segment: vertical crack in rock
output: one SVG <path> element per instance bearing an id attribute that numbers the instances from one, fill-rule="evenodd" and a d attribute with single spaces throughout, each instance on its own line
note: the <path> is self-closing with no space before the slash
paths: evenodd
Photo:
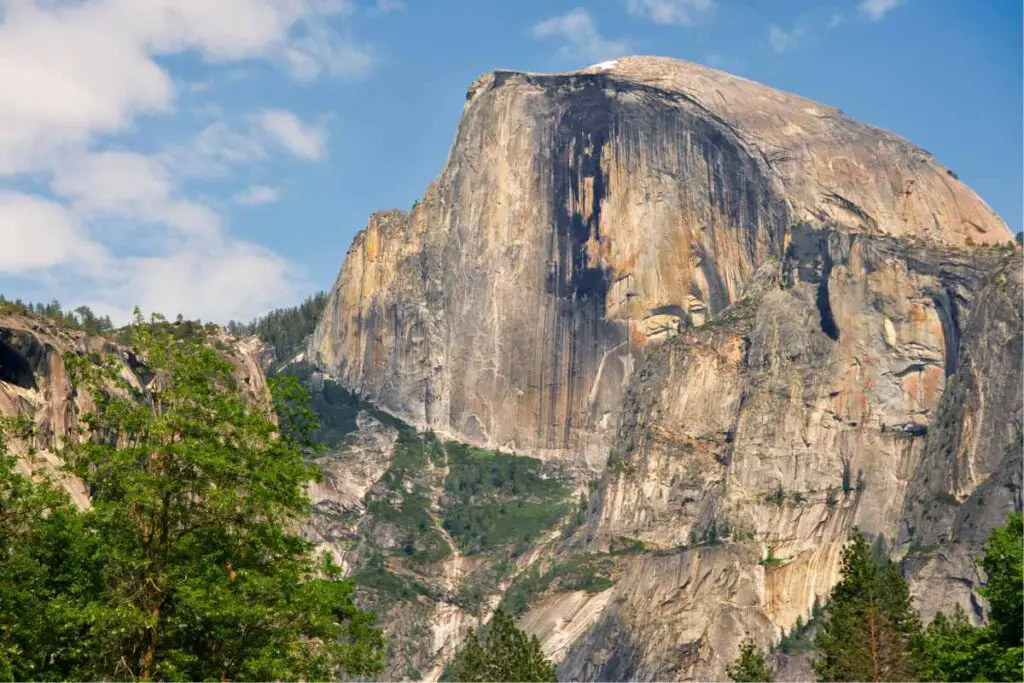
<path id="1" fill-rule="evenodd" d="M 932 294 L 933 301 L 943 330 L 945 346 L 945 374 L 947 378 L 953 376 L 957 369 L 959 352 L 960 330 L 960 324 L 958 311 L 953 295 L 948 286 Z"/>
<path id="2" fill-rule="evenodd" d="M 829 281 L 833 263 L 830 255 L 826 248 L 822 255 L 823 261 L 821 274 L 816 296 L 816 302 L 820 317 L 820 324 L 823 332 L 835 342 L 839 339 L 840 333 L 831 308 L 829 293 Z"/>

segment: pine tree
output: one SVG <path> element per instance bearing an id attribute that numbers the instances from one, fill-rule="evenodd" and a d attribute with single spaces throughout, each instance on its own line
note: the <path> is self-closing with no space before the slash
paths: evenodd
<path id="1" fill-rule="evenodd" d="M 455 673 L 457 681 L 493 682 L 498 681 L 533 682 L 537 681 L 548 682 L 557 680 L 554 666 L 545 657 L 536 636 L 531 637 L 518 628 L 514 620 L 503 611 L 498 609 L 488 626 L 484 643 L 480 643 L 478 635 L 471 630 L 457 658 Z"/>
<path id="2" fill-rule="evenodd" d="M 766 655 L 755 644 L 752 640 L 747 639 L 742 642 L 740 649 L 740 656 L 733 662 L 727 666 L 727 673 L 731 681 L 742 682 L 764 682 L 773 681 L 775 672 L 766 662 Z"/>
<path id="3" fill-rule="evenodd" d="M 920 645 L 920 623 L 911 605 L 909 591 L 895 563 L 888 559 L 878 560 L 865 537 L 855 529 L 852 542 L 843 550 L 842 580 L 833 589 L 830 600 L 824 609 L 821 628 L 817 637 L 817 645 L 823 654 L 814 663 L 814 669 L 822 681 L 911 681 L 917 673 L 918 664 L 916 652 Z"/>

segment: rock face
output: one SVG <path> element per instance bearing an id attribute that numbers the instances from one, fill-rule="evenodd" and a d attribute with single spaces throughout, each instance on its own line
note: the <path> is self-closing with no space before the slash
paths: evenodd
<path id="1" fill-rule="evenodd" d="M 588 528 L 577 539 L 587 551 L 606 551 L 636 538 L 647 549 L 629 562 L 600 618 L 569 647 L 560 672 L 567 678 L 593 680 L 704 680 L 720 677 L 747 632 L 768 646 L 801 617 L 806 621 L 816 600 L 824 601 L 838 577 L 840 550 L 854 526 L 884 541 L 889 552 L 904 559 L 918 607 L 926 618 L 959 602 L 980 619 L 985 611 L 973 590 L 982 581 L 971 560 L 992 528 L 1021 506 L 1020 421 L 1022 414 L 1021 363 L 1021 260 L 1019 254 L 991 250 L 968 255 L 935 247 L 910 247 L 898 239 L 796 227 L 782 264 L 766 263 L 744 298 L 706 325 L 689 330 L 646 355 L 625 398 L 622 425 L 592 507 Z M 553 652 L 564 647 L 552 622 L 536 626 Z M 631 633 L 629 652 L 615 648 L 613 632 Z M 595 662 L 594 648 L 606 649 Z"/>
<path id="2" fill-rule="evenodd" d="M 1021 256 L 1004 224 L 977 196 L 928 153 L 889 133 L 856 123 L 829 107 L 692 64 L 656 58 L 628 58 L 577 72 L 548 75 L 496 71 L 473 82 L 447 167 L 411 212 L 377 213 L 352 244 L 308 351 L 310 360 L 389 411 L 459 440 L 569 463 L 595 484 L 587 521 L 571 540 L 548 552 L 550 561 L 593 554 L 614 558 L 614 584 L 599 591 L 550 591 L 536 599 L 521 621 L 559 662 L 563 680 L 721 679 L 745 632 L 768 645 L 827 594 L 838 577 L 840 550 L 853 525 L 878 538 L 903 564 L 924 617 L 959 602 L 981 620 L 986 606 L 973 589 L 983 580 L 970 560 L 989 531 L 1021 504 L 1022 322 Z"/>
<path id="3" fill-rule="evenodd" d="M 339 377 L 347 385 L 406 418 L 468 442 L 573 460 L 599 470 L 616 430 L 620 400 L 640 346 L 668 337 L 685 321 L 702 322 L 738 299 L 759 264 L 784 254 L 788 232 L 797 225 L 828 227 L 845 233 L 914 238 L 949 245 L 1002 243 L 1011 239 L 1006 227 L 976 195 L 924 151 L 893 135 L 854 122 L 835 109 L 692 64 L 664 59 L 627 57 L 611 66 L 555 75 L 497 72 L 478 79 L 469 89 L 463 118 L 445 170 L 409 214 L 393 211 L 375 215 L 355 239 L 310 346 L 310 359 Z"/>
<path id="4" fill-rule="evenodd" d="M 0 312 L 0 418 L 30 418 L 32 425 L 32 437 L 23 439 L 9 434 L 4 442 L 10 454 L 20 456 L 19 465 L 26 474 L 40 468 L 62 483 L 78 506 L 85 507 L 90 503 L 82 482 L 63 473 L 60 452 L 70 439 L 78 438 L 79 416 L 93 407 L 91 396 L 78 392 L 72 384 L 64 363 L 64 354 L 92 355 L 97 354 L 115 359 L 120 364 L 122 377 L 132 385 L 141 387 L 140 364 L 127 348 L 99 336 L 91 336 L 43 318 L 16 313 Z M 235 378 L 247 394 L 257 401 L 269 401 L 269 390 L 259 362 L 263 346 L 257 338 L 234 340 L 222 333 L 215 338 L 226 356 L 235 366 Z"/>

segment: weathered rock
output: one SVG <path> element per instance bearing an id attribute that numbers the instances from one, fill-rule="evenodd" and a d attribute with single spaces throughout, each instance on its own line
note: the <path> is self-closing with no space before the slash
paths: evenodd
<path id="1" fill-rule="evenodd" d="M 835 109 L 693 64 L 664 59 L 627 57 L 611 66 L 552 76 L 501 71 L 480 78 L 470 87 L 462 121 L 445 170 L 409 214 L 394 211 L 375 215 L 353 243 L 311 344 L 309 357 L 355 389 L 413 422 L 467 442 L 602 466 L 617 425 L 619 404 L 639 346 L 666 337 L 670 318 L 700 323 L 738 299 L 756 268 L 768 258 L 781 258 L 792 226 L 831 227 L 840 233 L 905 237 L 953 246 L 1010 241 L 1010 233 L 990 208 L 926 152 L 889 133 L 854 122 Z M 942 371 L 929 370 L 916 379 L 923 393 L 934 392 Z"/>
<path id="2" fill-rule="evenodd" d="M 569 461 L 600 476 L 586 525 L 554 554 L 635 550 L 617 557 L 616 584 L 602 593 L 560 592 L 544 595 L 521 620 L 560 664 L 560 677 L 573 680 L 721 678 L 745 633 L 767 647 L 830 592 L 839 575 L 840 550 L 854 525 L 883 541 L 904 564 L 924 616 L 959 601 L 983 615 L 972 558 L 986 534 L 1021 502 L 1020 444 L 1013 422 L 1021 417 L 1021 259 L 1004 224 L 978 197 L 925 151 L 887 132 L 856 123 L 832 108 L 692 64 L 655 58 L 628 58 L 578 72 L 548 75 L 496 72 L 473 82 L 447 166 L 413 211 L 376 214 L 352 245 L 309 348 L 309 358 L 355 390 L 411 421 L 468 442 Z M 783 662 L 798 677 L 808 676 L 806 660 Z"/>
<path id="3" fill-rule="evenodd" d="M 958 602 L 982 615 L 974 558 L 988 533 L 1022 504 L 1020 443 L 1022 299 L 1020 254 L 990 249 L 971 254 L 911 247 L 896 239 L 795 228 L 775 283 L 751 286 L 750 296 L 701 328 L 690 330 L 646 355 L 625 398 L 622 425 L 580 542 L 593 551 L 609 550 L 624 539 L 639 539 L 649 549 L 633 563 L 674 550 L 683 558 L 713 547 L 716 560 L 701 559 L 667 604 L 684 606 L 686 619 L 664 617 L 650 600 L 670 582 L 658 574 L 629 591 L 619 587 L 602 614 L 569 645 L 560 639 L 561 675 L 574 680 L 720 678 L 746 633 L 768 646 L 801 617 L 806 620 L 816 599 L 824 601 L 839 576 L 840 551 L 853 526 L 882 539 L 897 558 L 909 552 L 905 567 L 919 609 L 926 618 Z M 604 635 L 617 628 L 629 632 L 629 644 L 605 652 Z M 530 612 L 524 621 L 550 642 L 552 626 Z M 571 615 L 559 615 L 558 630 L 576 633 Z M 668 654 L 680 648 L 690 653 L 688 664 Z M 746 601 L 735 599 L 736 586 L 746 586 Z M 971 426 L 983 423 L 982 438 Z"/>

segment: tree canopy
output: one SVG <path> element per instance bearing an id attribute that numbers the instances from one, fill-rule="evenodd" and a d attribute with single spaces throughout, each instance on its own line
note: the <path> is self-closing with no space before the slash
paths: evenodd
<path id="1" fill-rule="evenodd" d="M 989 602 L 989 617 L 987 626 L 975 627 L 970 623 L 962 609 L 958 605 L 949 617 L 939 612 L 924 632 L 923 657 L 925 668 L 921 675 L 927 680 L 944 681 L 985 680 L 994 681 L 1024 681 L 1024 626 L 1022 619 L 1024 612 L 1024 516 L 1017 512 L 1012 514 L 1004 525 L 994 530 L 983 547 L 983 556 L 977 561 L 986 573 L 986 585 L 979 591 Z"/>
<path id="2" fill-rule="evenodd" d="M 264 316 L 246 325 L 232 320 L 226 328 L 234 336 L 258 335 L 272 348 L 277 362 L 289 360 L 307 337 L 313 332 L 327 302 L 327 293 L 319 291 L 297 306 L 272 310 Z"/>
<path id="3" fill-rule="evenodd" d="M 750 639 L 745 639 L 741 645 L 740 654 L 737 660 L 727 666 L 727 674 L 732 681 L 745 683 L 749 682 L 753 683 L 774 681 L 775 670 L 767 664 L 765 653 Z"/>
<path id="4" fill-rule="evenodd" d="M 456 661 L 455 676 L 457 681 L 491 682 L 500 681 L 531 682 L 550 682 L 557 681 L 554 665 L 546 659 L 536 636 L 531 637 L 518 628 L 513 618 L 499 608 L 489 623 L 482 644 L 474 631 L 470 631 Z"/>
<path id="5" fill-rule="evenodd" d="M 817 645 L 822 654 L 814 663 L 814 669 L 822 681 L 899 681 L 914 680 L 918 669 L 917 649 L 919 645 L 920 623 L 911 605 L 909 591 L 897 565 L 888 558 L 879 558 L 863 535 L 854 530 L 853 540 L 842 552 L 842 580 L 833 588 L 830 600 L 824 609 Z"/>
<path id="6" fill-rule="evenodd" d="M 311 508 L 303 486 L 320 475 L 303 457 L 316 422 L 294 377 L 273 381 L 278 420 L 270 407 L 247 399 L 233 380 L 233 366 L 199 339 L 176 339 L 158 317 L 146 322 L 137 314 L 132 330 L 133 353 L 146 363 L 146 386 L 124 382 L 114 364 L 102 367 L 70 354 L 65 361 L 79 388 L 92 393 L 96 409 L 83 420 L 92 438 L 72 446 L 65 455 L 73 472 L 87 484 L 93 505 L 80 513 L 56 487 L 21 476 L 5 455 L 0 466 L 0 675 L 18 679 L 322 679 L 373 674 L 383 667 L 383 636 L 373 625 L 375 617 L 353 604 L 354 584 L 341 578 L 340 568 L 294 532 Z"/>

